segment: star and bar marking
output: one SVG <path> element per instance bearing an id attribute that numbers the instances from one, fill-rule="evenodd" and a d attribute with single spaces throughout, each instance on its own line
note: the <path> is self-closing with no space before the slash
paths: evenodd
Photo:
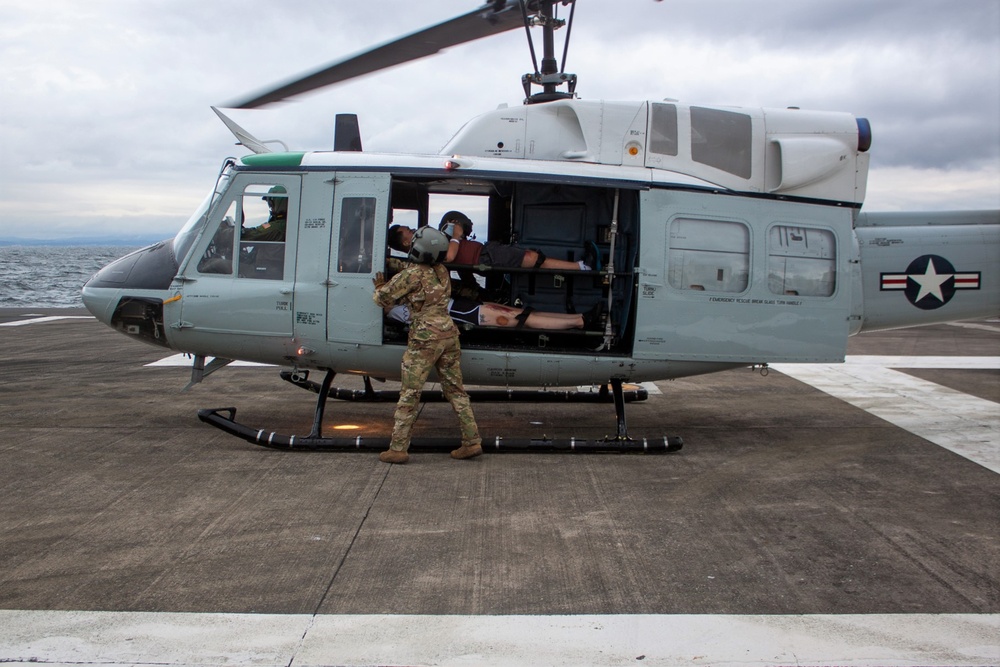
<path id="1" fill-rule="evenodd" d="M 948 260 L 938 255 L 924 255 L 912 261 L 907 268 L 905 273 L 881 273 L 880 291 L 903 291 L 910 302 L 917 307 L 926 310 L 940 308 L 949 302 L 957 290 L 969 289 L 976 290 L 980 289 L 981 272 L 957 272 Z"/>

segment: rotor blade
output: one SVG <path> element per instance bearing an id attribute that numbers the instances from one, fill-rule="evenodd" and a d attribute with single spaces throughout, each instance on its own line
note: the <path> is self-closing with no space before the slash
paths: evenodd
<path id="1" fill-rule="evenodd" d="M 438 53 L 443 49 L 523 26 L 522 16 L 518 2 L 492 1 L 471 12 L 424 29 L 328 66 L 257 94 L 247 100 L 223 106 L 245 109 L 255 108 L 293 96 Z"/>

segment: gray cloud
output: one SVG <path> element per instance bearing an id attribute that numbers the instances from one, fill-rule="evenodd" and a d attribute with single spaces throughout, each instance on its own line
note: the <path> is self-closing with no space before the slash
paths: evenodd
<path id="1" fill-rule="evenodd" d="M 1 0 L 0 41 L 0 236 L 18 236 L 25 226 L 52 225 L 52 229 L 154 227 L 168 233 L 175 230 L 209 187 L 224 156 L 244 153 L 208 108 L 460 13 L 477 2 L 387 0 L 359 3 L 301 0 L 292 4 L 270 0 L 94 0 L 44 0 L 31 4 Z M 580 0 L 567 68 L 580 74 L 580 95 L 590 99 L 678 99 L 694 102 L 841 110 L 870 118 L 874 127 L 873 170 L 895 170 L 988 183 L 978 175 L 1000 173 L 1000 4 L 993 0 L 934 1 L 922 0 L 666 0 Z M 514 31 L 261 111 L 233 111 L 233 118 L 260 138 L 280 137 L 297 148 L 323 148 L 331 145 L 334 112 L 359 112 L 367 149 L 436 152 L 467 119 L 502 102 L 520 103 L 520 75 L 530 68 L 523 31 Z M 1000 205 L 1000 186 L 995 186 L 918 203 L 940 209 Z M 869 189 L 870 204 L 900 206 L 907 192 Z"/>

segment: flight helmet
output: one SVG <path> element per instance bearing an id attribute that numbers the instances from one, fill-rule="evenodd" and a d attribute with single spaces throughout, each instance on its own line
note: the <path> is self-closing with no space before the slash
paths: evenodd
<path id="1" fill-rule="evenodd" d="M 447 225 L 453 223 L 462 227 L 464 231 L 464 235 L 467 239 L 472 233 L 473 224 L 470 218 L 460 211 L 449 211 L 443 215 L 438 228 L 443 231 Z"/>
<path id="2" fill-rule="evenodd" d="M 287 197 L 287 190 L 283 186 L 279 185 L 275 185 L 269 189 L 267 194 L 262 197 L 262 199 L 267 200 L 274 198 L 281 198 L 283 199 Z"/>
<path id="3" fill-rule="evenodd" d="M 416 230 L 413 235 L 408 256 L 410 260 L 417 263 L 434 265 L 442 262 L 446 256 L 449 245 L 449 238 L 441 231 L 425 226 Z"/>

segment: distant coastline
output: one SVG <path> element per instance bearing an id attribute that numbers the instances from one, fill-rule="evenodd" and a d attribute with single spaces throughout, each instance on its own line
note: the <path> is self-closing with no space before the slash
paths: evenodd
<path id="1" fill-rule="evenodd" d="M 86 246 L 137 247 L 148 246 L 163 240 L 167 237 L 135 236 L 102 236 L 100 237 L 77 237 L 54 239 L 15 238 L 0 238 L 0 247 L 24 246 L 28 247 L 39 246 L 70 246 L 75 247 Z"/>

